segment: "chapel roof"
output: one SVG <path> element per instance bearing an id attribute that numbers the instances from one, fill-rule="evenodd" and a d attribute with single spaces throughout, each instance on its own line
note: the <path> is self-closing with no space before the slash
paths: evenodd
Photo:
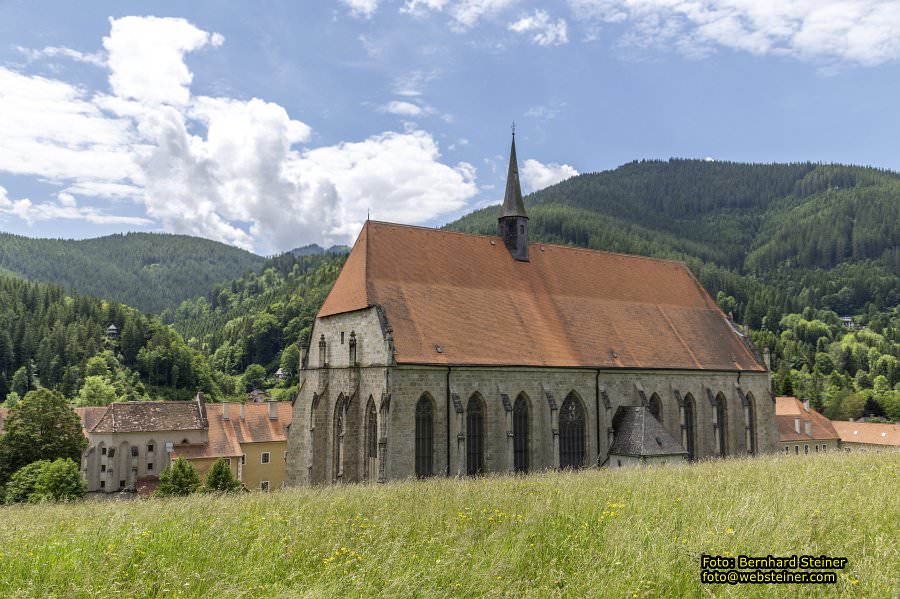
<path id="1" fill-rule="evenodd" d="M 619 406 L 613 419 L 614 441 L 609 451 L 610 455 L 645 457 L 676 455 L 687 455 L 687 451 L 680 444 L 659 422 L 650 412 L 648 408 L 640 406 Z"/>
<path id="2" fill-rule="evenodd" d="M 228 413 L 228 419 L 224 419 L 224 403 L 206 404 L 207 421 L 209 425 L 206 444 L 180 444 L 175 446 L 176 455 L 188 459 L 230 457 L 240 456 L 243 452 L 241 445 L 246 443 L 283 442 L 287 440 L 287 428 L 292 419 L 292 407 L 290 401 L 274 402 L 276 419 L 270 418 L 269 403 L 243 403 L 244 418 L 240 417 L 241 403 L 230 403 Z"/>
<path id="3" fill-rule="evenodd" d="M 372 221 L 367 221 L 318 316 L 325 317 L 380 305 L 393 331 L 396 363 L 547 366 L 558 367 L 645 368 L 765 371 L 765 366 L 683 263 L 551 244 L 531 243 L 528 263 L 513 259 L 500 238 Z"/>

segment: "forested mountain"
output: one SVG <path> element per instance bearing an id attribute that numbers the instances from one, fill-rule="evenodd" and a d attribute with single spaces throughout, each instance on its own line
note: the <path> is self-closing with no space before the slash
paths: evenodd
<path id="1" fill-rule="evenodd" d="M 253 364 L 264 365 L 270 374 L 281 367 L 295 376 L 299 360 L 299 342 L 310 335 L 315 316 L 337 277 L 346 256 L 333 254 L 298 256 L 288 253 L 271 259 L 263 270 L 215 287 L 207 296 L 184 302 L 175 312 L 166 311 L 162 315 L 163 321 L 172 323 L 192 347 L 208 355 L 214 368 L 228 374 L 242 374 Z"/>
<path id="2" fill-rule="evenodd" d="M 198 390 L 204 390 L 215 398 L 223 393 L 234 393 L 235 381 L 212 371 L 204 354 L 189 348 L 172 328 L 127 306 L 82 295 L 70 295 L 54 284 L 37 283 L 0 275 L 0 399 L 15 401 L 31 389 L 44 387 L 61 392 L 69 398 L 87 403 L 107 403 L 115 399 L 190 398 Z M 115 325 L 118 334 L 108 334 L 108 325 Z"/>
<path id="3" fill-rule="evenodd" d="M 30 280 L 60 284 L 65 289 L 121 302 L 148 312 L 158 312 L 168 307 L 175 308 L 182 300 L 206 294 L 214 284 L 233 279 L 263 266 L 265 258 L 228 245 L 191 236 L 148 233 L 129 233 L 84 240 L 35 239 L 0 232 L 0 274 L 15 274 Z"/>

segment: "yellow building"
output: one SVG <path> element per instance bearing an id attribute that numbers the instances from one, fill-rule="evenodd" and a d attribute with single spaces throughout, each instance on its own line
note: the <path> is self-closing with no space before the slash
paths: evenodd
<path id="1" fill-rule="evenodd" d="M 269 402 L 261 403 L 231 403 L 207 404 L 208 438 L 206 444 L 186 444 L 175 447 L 176 455 L 189 460 L 203 477 L 214 462 L 223 457 L 228 461 L 235 477 L 241 480 L 246 489 L 267 491 L 283 487 L 285 475 L 285 459 L 287 439 L 287 427 L 290 423 L 292 414 L 291 402 Z"/>

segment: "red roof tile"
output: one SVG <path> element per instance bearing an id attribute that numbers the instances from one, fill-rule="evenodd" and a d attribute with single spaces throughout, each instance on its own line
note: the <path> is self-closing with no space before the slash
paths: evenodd
<path id="1" fill-rule="evenodd" d="M 269 403 L 243 403 L 244 419 L 240 417 L 241 403 L 229 403 L 229 420 L 223 419 L 225 404 L 219 403 L 206 404 L 207 419 L 209 424 L 207 444 L 187 444 L 175 446 L 175 454 L 186 459 L 233 457 L 242 455 L 241 443 L 274 442 L 287 440 L 286 427 L 290 424 L 292 417 L 291 402 L 275 402 L 277 419 L 269 419 Z"/>
<path id="2" fill-rule="evenodd" d="M 320 318 L 381 304 L 393 331 L 397 363 L 660 368 L 765 371 L 764 367 L 683 263 L 548 244 L 530 244 L 530 262 L 515 261 L 499 238 L 369 221 L 361 232 L 333 288 L 318 314 Z"/>
<path id="3" fill-rule="evenodd" d="M 862 422 L 832 421 L 834 427 L 843 443 L 855 443 L 892 446 L 900 446 L 900 425 L 894 424 Z"/>
<path id="4" fill-rule="evenodd" d="M 787 396 L 778 396 L 776 400 L 776 418 L 779 429 L 781 442 L 794 441 L 835 440 L 839 438 L 832 421 L 812 408 L 807 410 L 798 398 Z M 811 435 L 806 434 L 806 421 L 811 422 Z M 796 429 L 796 418 L 800 418 L 800 433 Z"/>
<path id="5" fill-rule="evenodd" d="M 111 433 L 189 430 L 200 430 L 206 426 L 197 401 L 139 401 L 137 402 L 114 402 L 108 406 L 105 413 L 89 431 L 95 433 Z"/>

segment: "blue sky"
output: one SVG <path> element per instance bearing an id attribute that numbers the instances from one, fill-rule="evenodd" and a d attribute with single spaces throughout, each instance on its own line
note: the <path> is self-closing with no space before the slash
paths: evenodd
<path id="1" fill-rule="evenodd" d="M 87 237 L 128 230 L 163 231 L 199 235 L 267 254 L 309 243 L 348 243 L 367 217 L 426 225 L 442 224 L 475 208 L 501 200 L 511 121 L 516 120 L 520 167 L 527 192 L 578 173 L 609 169 L 634 159 L 680 157 L 762 162 L 801 161 L 845 162 L 900 170 L 898 109 L 900 42 L 900 2 L 880 0 L 789 0 L 773 3 L 744 0 L 573 0 L 553 3 L 522 0 L 325 0 L 265 3 L 175 2 L 138 3 L 0 2 L 0 210 L 0 230 L 32 236 Z"/>

